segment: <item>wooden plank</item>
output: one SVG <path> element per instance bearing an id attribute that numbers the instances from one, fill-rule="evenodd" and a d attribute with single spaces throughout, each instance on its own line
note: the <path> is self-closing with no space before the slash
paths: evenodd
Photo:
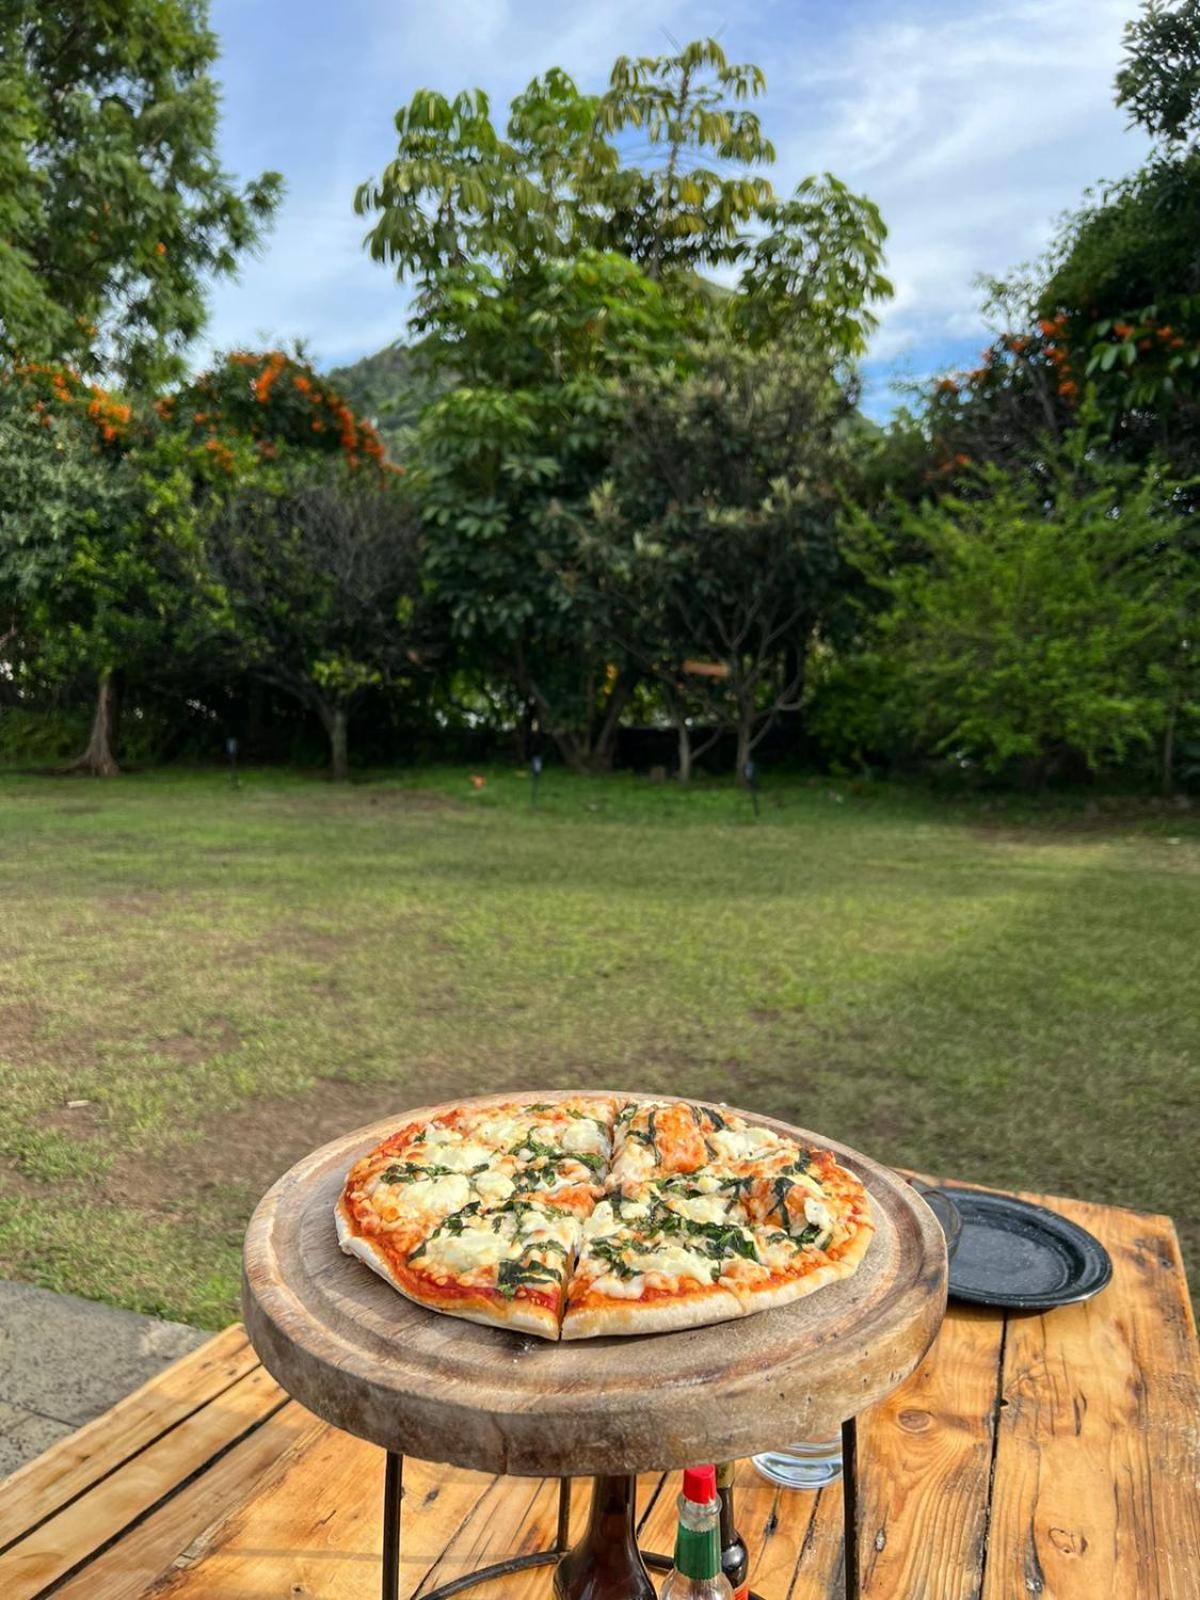
<path id="1" fill-rule="evenodd" d="M 0 1486 L 0 1553 L 4 1549 L 254 1369 L 259 1363 L 241 1325 L 234 1325 L 170 1365 L 105 1413 L 19 1469 Z"/>
<path id="2" fill-rule="evenodd" d="M 470 1516 L 451 1538 L 436 1563 L 414 1592 L 414 1600 L 437 1586 L 512 1555 L 527 1553 L 553 1544 L 557 1510 L 557 1481 L 524 1479 L 494 1478 L 487 1486 Z M 514 1579 L 505 1579 L 505 1584 L 515 1588 Z M 546 1574 L 540 1573 L 541 1584 L 546 1585 Z"/>
<path id="3" fill-rule="evenodd" d="M 252 1499 L 258 1485 L 288 1450 L 305 1443 L 327 1426 L 294 1402 L 290 1402 L 147 1517 L 82 1568 L 78 1575 L 53 1590 L 54 1600 L 132 1600 L 172 1573 L 189 1554 L 195 1559 L 198 1532 Z"/>
<path id="4" fill-rule="evenodd" d="M 811 1495 L 803 1495 L 804 1499 L 812 1498 L 813 1504 L 800 1548 L 798 1565 L 790 1588 L 778 1592 L 788 1600 L 845 1600 L 844 1539 L 844 1518 L 842 1485 L 838 1483 Z M 801 1497 L 801 1491 L 781 1491 L 787 1500 Z M 763 1586 L 760 1590 L 766 1600 L 771 1600 L 772 1591 Z"/>
<path id="5" fill-rule="evenodd" d="M 249 1498 L 197 1540 L 160 1591 L 176 1600 L 230 1600 L 254 1597 L 320 1596 L 320 1600 L 358 1600 L 377 1591 L 381 1558 L 384 1455 L 377 1447 L 324 1425 L 278 1463 Z M 409 1459 L 405 1461 L 401 1594 L 412 1595 L 438 1561 L 450 1540 L 468 1524 L 482 1496 L 497 1481 L 485 1476 Z M 529 1494 L 537 1482 L 511 1480 L 517 1491 Z"/>
<path id="6" fill-rule="evenodd" d="M 0 1594 L 7 1600 L 29 1600 L 116 1538 L 223 1450 L 266 1420 L 286 1403 L 286 1396 L 260 1366 L 137 1454 L 82 1495 L 9 1547 L 0 1558 Z"/>
<path id="7" fill-rule="evenodd" d="M 950 1311 L 935 1346 L 911 1378 L 892 1395 L 859 1417 L 857 1433 L 858 1474 L 857 1495 L 859 1577 L 862 1600 L 977 1600 L 988 1527 L 987 1509 L 1004 1326 L 1002 1317 L 980 1310 L 954 1307 Z"/>
<path id="8" fill-rule="evenodd" d="M 1057 1199 L 1053 1205 L 1100 1237 L 1113 1255 L 1114 1281 L 1100 1296 L 1084 1305 L 1010 1319 L 1006 1343 L 984 1600 L 1005 1600 L 1017 1593 L 1063 1600 L 1125 1600 L 1196 1600 L 1200 1595 L 1200 1374 L 1192 1320 L 1174 1229 L 1169 1220 Z"/>

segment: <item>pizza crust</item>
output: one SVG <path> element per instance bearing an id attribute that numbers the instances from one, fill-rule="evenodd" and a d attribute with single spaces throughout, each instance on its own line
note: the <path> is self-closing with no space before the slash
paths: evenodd
<path id="1" fill-rule="evenodd" d="M 568 1309 L 563 1321 L 561 1337 L 563 1341 L 602 1336 L 622 1336 L 673 1331 L 731 1320 L 746 1315 L 746 1309 L 728 1289 L 721 1287 L 698 1295 L 687 1295 L 650 1302 L 611 1298 L 592 1305 Z"/>

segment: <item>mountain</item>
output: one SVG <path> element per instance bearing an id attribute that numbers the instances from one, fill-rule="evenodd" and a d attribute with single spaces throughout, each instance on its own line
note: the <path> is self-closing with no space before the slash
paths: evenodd
<path id="1" fill-rule="evenodd" d="M 355 411 L 373 421 L 384 440 L 391 460 L 402 461 L 407 453 L 410 439 L 421 410 L 433 390 L 431 380 L 418 374 L 414 351 L 398 342 L 349 365 L 330 369 L 327 374 Z"/>

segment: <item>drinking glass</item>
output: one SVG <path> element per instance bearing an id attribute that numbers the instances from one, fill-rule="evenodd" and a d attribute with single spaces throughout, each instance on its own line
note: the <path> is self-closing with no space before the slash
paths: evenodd
<path id="1" fill-rule="evenodd" d="M 842 1474 L 841 1436 L 821 1441 L 803 1441 L 753 1456 L 752 1461 L 758 1472 L 769 1480 L 786 1488 L 816 1490 L 836 1481 Z"/>

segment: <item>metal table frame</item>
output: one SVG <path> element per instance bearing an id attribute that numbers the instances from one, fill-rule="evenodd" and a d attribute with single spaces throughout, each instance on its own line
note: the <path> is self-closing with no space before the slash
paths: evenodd
<path id="1" fill-rule="evenodd" d="M 555 1564 L 570 1548 L 571 1477 L 560 1478 L 556 1537 L 552 1548 L 509 1558 L 466 1574 L 428 1591 L 421 1600 L 444 1600 L 484 1583 L 539 1566 Z M 400 1593 L 403 1484 L 403 1455 L 387 1450 L 384 1487 L 382 1575 L 381 1600 L 403 1600 Z M 849 1419 L 842 1427 L 846 1600 L 859 1600 L 856 1528 L 855 1482 L 856 1456 L 854 1419 Z M 672 1558 L 658 1553 L 641 1551 L 642 1560 L 656 1571 L 669 1571 L 673 1565 Z M 748 1600 L 763 1600 L 754 1590 Z"/>

